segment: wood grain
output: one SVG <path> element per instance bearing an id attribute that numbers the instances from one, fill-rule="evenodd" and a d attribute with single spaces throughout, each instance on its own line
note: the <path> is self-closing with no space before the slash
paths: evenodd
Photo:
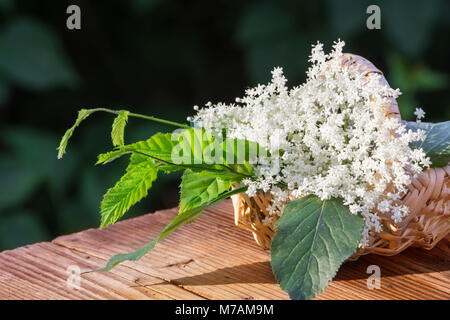
<path id="1" fill-rule="evenodd" d="M 255 243 L 250 233 L 234 226 L 231 202 L 225 201 L 207 210 L 196 222 L 181 228 L 158 244 L 155 249 L 137 262 L 126 261 L 108 273 L 100 272 L 82 274 L 81 289 L 68 289 L 66 282 L 68 275 L 65 270 L 71 265 L 78 265 L 82 271 L 92 270 L 103 266 L 112 255 L 131 251 L 140 247 L 157 236 L 159 232 L 177 213 L 175 208 L 123 221 L 102 230 L 92 229 L 56 238 L 50 243 L 40 243 L 0 253 L 0 299 L 287 299 L 288 295 L 280 289 L 273 276 L 270 265 L 270 253 L 259 248 Z M 431 251 L 411 248 L 394 257 L 384 257 L 372 255 L 361 257 L 358 261 L 345 263 L 329 286 L 317 299 L 450 299 L 450 236 Z M 378 265 L 381 270 L 381 289 L 368 290 L 366 268 L 371 265 Z"/>

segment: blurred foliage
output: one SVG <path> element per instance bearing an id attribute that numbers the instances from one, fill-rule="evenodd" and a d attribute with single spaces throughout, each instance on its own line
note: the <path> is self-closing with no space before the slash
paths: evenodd
<path id="1" fill-rule="evenodd" d="M 209 2 L 201 1 L 147 0 L 115 1 L 50 1 L 0 0 L 0 250 L 40 241 L 49 240 L 58 235 L 99 226 L 99 205 L 102 195 L 120 176 L 125 167 L 124 161 L 102 166 L 94 166 L 96 155 L 111 148 L 109 133 L 112 119 L 109 115 L 97 114 L 81 125 L 75 134 L 64 160 L 56 161 L 58 139 L 74 121 L 77 109 L 93 107 L 123 108 L 180 122 L 192 113 L 192 105 L 201 105 L 209 101 L 234 101 L 234 97 L 242 95 L 246 87 L 270 80 L 270 70 L 275 66 L 283 66 L 291 86 L 304 81 L 311 44 L 319 40 L 328 48 L 339 37 L 347 42 L 346 50 L 366 57 L 383 70 L 392 86 L 400 88 L 403 93 L 398 102 L 404 119 L 412 120 L 414 108 L 420 106 L 427 112 L 426 121 L 442 121 L 450 119 L 450 95 L 448 90 L 450 3 L 444 0 L 372 1 L 331 0 L 323 1 L 247 1 L 243 3 L 224 1 Z M 152 190 L 150 196 L 133 209 L 130 216 L 177 205 L 178 196 L 178 175 L 162 177 Z M 126 130 L 126 142 L 143 139 L 158 131 L 172 128 L 133 119 Z M 79 4 L 82 13 L 81 30 L 67 30 L 66 25 L 66 7 L 71 4 Z M 375 3 L 381 7 L 381 30 L 367 30 L 366 25 L 366 7 Z"/>

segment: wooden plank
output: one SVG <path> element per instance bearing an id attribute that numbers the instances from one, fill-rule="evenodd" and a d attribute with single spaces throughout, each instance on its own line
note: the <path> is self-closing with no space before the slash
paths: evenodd
<path id="1" fill-rule="evenodd" d="M 287 294 L 282 291 L 276 283 L 270 267 L 270 254 L 257 246 L 250 233 L 233 225 L 231 201 L 225 201 L 209 209 L 195 222 L 181 228 L 158 244 L 155 249 L 137 262 L 125 262 L 123 266 L 145 275 L 157 278 L 185 289 L 190 292 L 209 299 L 288 299 Z M 333 282 L 329 286 L 317 299 L 450 299 L 450 238 L 446 237 L 434 250 L 427 251 L 416 248 L 411 248 L 394 257 L 384 257 L 373 255 L 364 256 L 355 262 L 348 262 L 343 265 Z M 103 230 L 91 229 L 78 233 L 57 238 L 53 243 L 97 258 L 104 261 L 116 253 L 129 252 L 140 247 L 157 236 L 160 231 L 176 214 L 176 209 L 169 209 L 118 223 Z M 369 265 L 378 265 L 381 270 L 381 289 L 369 290 L 366 283 L 369 275 L 366 271 Z"/>
<path id="2" fill-rule="evenodd" d="M 197 222 L 180 229 L 155 248 L 151 254 L 136 262 L 125 262 L 127 266 L 178 285 L 202 296 L 212 299 L 274 299 L 287 298 L 286 294 L 278 289 L 278 285 L 274 281 L 268 261 L 268 253 L 258 248 L 248 234 L 230 224 L 229 213 L 225 214 L 206 214 L 207 220 L 201 219 Z M 166 210 L 153 215 L 127 220 L 103 230 L 91 229 L 81 233 L 57 238 L 53 242 L 72 249 L 88 253 L 105 260 L 115 253 L 126 252 L 138 248 L 146 242 L 142 239 L 149 241 L 155 237 L 159 232 L 176 214 L 176 210 Z M 233 232 L 237 232 L 233 237 Z"/>
<path id="3" fill-rule="evenodd" d="M 51 243 L 41 243 L 0 253 L 0 299 L 228 299 L 286 299 L 287 295 L 278 287 L 271 272 L 269 253 L 260 249 L 247 231 L 237 228 L 233 224 L 231 202 L 224 202 L 206 211 L 198 221 L 182 228 L 164 240 L 149 254 L 138 262 L 127 262 L 106 273 L 89 273 L 82 276 L 80 290 L 67 288 L 67 266 L 78 265 L 82 271 L 92 270 L 103 266 L 112 254 L 134 250 L 154 238 L 159 232 L 176 214 L 176 209 L 166 210 L 121 222 L 104 230 L 91 229 L 78 233 L 57 238 Z M 365 256 L 357 261 L 344 264 L 335 279 L 317 299 L 450 299 L 450 238 L 446 237 L 435 249 L 428 252 L 414 247 L 395 257 Z M 382 270 L 381 290 L 369 290 L 366 285 L 367 277 L 366 270 L 369 265 L 378 265 Z"/>
<path id="4" fill-rule="evenodd" d="M 104 266 L 106 261 L 50 243 L 41 243 L 0 253 L 0 299 L 131 299 L 203 299 L 199 296 L 191 293 L 177 286 L 162 280 L 120 265 L 111 272 L 105 273 L 90 273 L 82 276 L 79 289 L 67 287 L 67 279 L 69 275 L 66 269 L 70 266 L 77 266 L 83 271 L 95 269 Z"/>

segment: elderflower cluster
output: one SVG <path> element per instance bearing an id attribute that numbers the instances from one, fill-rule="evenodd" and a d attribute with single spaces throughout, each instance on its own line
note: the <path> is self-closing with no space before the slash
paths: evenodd
<path id="1" fill-rule="evenodd" d="M 424 131 L 406 131 L 405 126 L 395 118 L 387 118 L 383 107 L 389 98 L 397 98 L 401 91 L 392 89 L 379 81 L 380 74 L 372 73 L 367 78 L 353 67 L 341 64 L 344 41 L 334 42 L 332 53 L 325 54 L 321 43 L 314 46 L 309 60 L 311 65 L 307 72 L 307 81 L 301 85 L 288 90 L 282 68 L 275 68 L 272 72 L 272 79 L 270 83 L 247 89 L 244 98 L 237 98 L 234 104 L 208 104 L 193 117 L 195 124 L 209 130 L 226 129 L 228 137 L 255 141 L 268 150 L 272 156 L 268 161 L 261 161 L 254 165 L 256 178 L 243 180 L 248 186 L 247 194 L 252 197 L 260 189 L 275 196 L 269 208 L 271 214 L 280 214 L 282 208 L 288 200 L 312 193 L 324 200 L 336 197 L 341 198 L 353 214 L 361 214 L 365 220 L 360 246 L 368 245 L 369 231 L 378 232 L 382 230 L 381 213 L 390 216 L 393 221 L 399 223 L 409 210 L 398 202 L 406 191 L 412 175 L 420 173 L 423 167 L 429 166 L 429 160 L 421 149 L 413 151 L 409 146 L 410 142 L 424 139 Z"/>

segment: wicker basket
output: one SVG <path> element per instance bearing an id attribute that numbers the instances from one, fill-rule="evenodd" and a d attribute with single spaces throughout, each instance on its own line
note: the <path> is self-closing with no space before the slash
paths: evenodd
<path id="1" fill-rule="evenodd" d="M 389 256 L 397 254 L 410 246 L 420 247 L 428 250 L 432 248 L 450 232 L 450 164 L 444 168 L 428 169 L 417 177 L 412 179 L 412 183 L 408 187 L 408 193 L 402 197 L 401 201 L 410 209 L 408 216 L 403 219 L 401 223 L 396 224 L 391 219 L 391 214 L 377 213 L 383 221 L 383 230 L 377 233 L 371 232 L 369 239 L 369 245 L 357 251 L 349 260 L 355 260 L 362 255 L 372 253 Z M 270 249 L 271 240 L 275 232 L 274 224 L 279 217 L 274 215 L 270 223 L 263 224 L 262 220 L 270 215 L 266 209 L 272 200 L 272 196 L 267 193 L 259 192 L 255 197 L 249 197 L 244 193 L 232 196 L 236 225 L 252 232 L 257 243 L 264 249 Z M 342 58 L 342 65 L 351 65 L 356 68 L 368 78 L 374 73 L 383 74 L 372 63 L 362 57 L 350 54 L 344 54 Z M 390 98 L 385 108 L 387 117 L 394 117 L 401 119 L 397 103 L 394 98 Z M 388 85 L 386 80 L 382 75 L 380 81 Z"/>

